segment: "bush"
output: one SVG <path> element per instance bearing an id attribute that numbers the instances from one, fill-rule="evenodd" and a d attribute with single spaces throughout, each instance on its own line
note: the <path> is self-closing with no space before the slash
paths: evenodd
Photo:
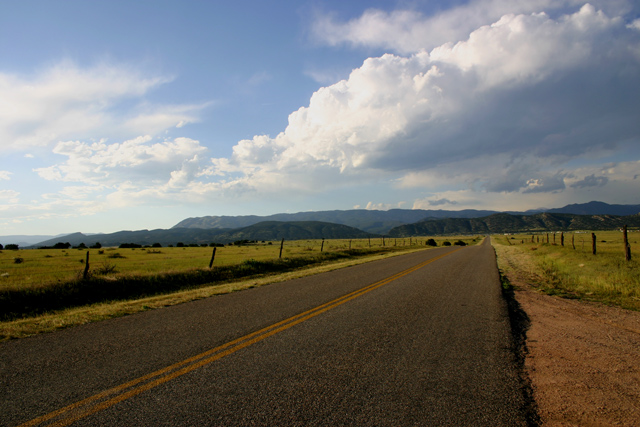
<path id="1" fill-rule="evenodd" d="M 23 258 L 19 257 L 15 257 L 14 259 L 14 263 L 17 264 L 21 264 L 24 260 Z"/>
<path id="2" fill-rule="evenodd" d="M 9 250 L 17 250 L 19 249 L 19 245 L 15 244 L 7 244 L 4 248 L 4 249 Z"/>
<path id="3" fill-rule="evenodd" d="M 119 248 L 131 248 L 133 249 L 138 248 L 142 248 L 142 245 L 134 243 L 124 243 L 120 245 Z"/>
<path id="4" fill-rule="evenodd" d="M 101 267 L 98 268 L 94 270 L 95 274 L 104 275 L 117 273 L 116 266 L 113 264 L 106 262 L 104 262 Z"/>
<path id="5" fill-rule="evenodd" d="M 127 257 L 120 255 L 122 254 L 115 252 L 117 253 L 110 254 L 106 257 L 110 258 L 114 258 L 112 259 L 119 258 L 125 258 Z"/>
<path id="6" fill-rule="evenodd" d="M 465 246 L 467 245 L 464 241 L 460 240 L 459 240 L 455 242 L 454 241 L 454 245 L 461 246 Z"/>
<path id="7" fill-rule="evenodd" d="M 448 241 L 444 241 L 442 244 L 442 246 L 451 246 L 451 243 Z"/>
<path id="8" fill-rule="evenodd" d="M 431 238 L 426 241 L 426 245 L 431 246 L 435 246 L 433 247 L 437 246 L 437 242 L 433 239 Z"/>

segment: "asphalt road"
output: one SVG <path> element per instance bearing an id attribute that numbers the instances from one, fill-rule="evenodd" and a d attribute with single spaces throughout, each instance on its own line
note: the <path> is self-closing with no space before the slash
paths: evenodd
<path id="1" fill-rule="evenodd" d="M 478 247 L 432 249 L 326 273 L 24 339 L 0 343 L 0 425 L 155 426 L 159 425 L 268 426 L 356 425 L 361 426 L 526 426 L 523 394 L 514 357 L 506 304 L 502 298 L 493 248 L 486 241 Z"/>

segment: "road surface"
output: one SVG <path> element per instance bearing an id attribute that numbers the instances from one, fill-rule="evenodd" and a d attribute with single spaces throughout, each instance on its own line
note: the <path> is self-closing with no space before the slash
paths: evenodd
<path id="1" fill-rule="evenodd" d="M 481 246 L 431 249 L 325 273 L 24 339 L 0 343 L 0 425 L 155 426 L 159 425 L 286 426 L 526 426 L 525 401 L 514 355 L 506 305 L 502 297 L 494 252 L 487 239 Z"/>

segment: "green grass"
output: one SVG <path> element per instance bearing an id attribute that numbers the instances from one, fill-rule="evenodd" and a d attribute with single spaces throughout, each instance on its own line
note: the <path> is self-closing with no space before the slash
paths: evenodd
<path id="1" fill-rule="evenodd" d="M 556 234 L 555 245 L 550 232 L 548 244 L 546 233 L 535 235 L 533 244 L 530 234 L 503 236 L 491 236 L 499 258 L 503 258 L 500 268 L 517 268 L 532 284 L 548 294 L 596 301 L 640 311 L 640 232 L 634 230 L 629 233 L 629 243 L 631 247 L 632 260 L 626 262 L 623 249 L 623 237 L 620 231 L 604 231 L 596 232 L 596 255 L 592 255 L 591 233 L 565 233 L 564 247 L 560 243 L 560 233 Z M 575 245 L 573 250 L 572 237 Z"/>

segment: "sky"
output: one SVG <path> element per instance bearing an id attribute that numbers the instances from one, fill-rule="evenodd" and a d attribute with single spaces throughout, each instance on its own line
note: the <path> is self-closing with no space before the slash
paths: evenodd
<path id="1" fill-rule="evenodd" d="M 336 209 L 462 209 L 521 210 L 559 207 L 596 200 L 614 204 L 640 204 L 640 3 L 636 0 L 443 0 L 354 1 L 315 0 L 155 1 L 0 0 L 0 235 L 29 235 L 169 228 L 185 218 L 212 215 L 262 215 Z"/>

